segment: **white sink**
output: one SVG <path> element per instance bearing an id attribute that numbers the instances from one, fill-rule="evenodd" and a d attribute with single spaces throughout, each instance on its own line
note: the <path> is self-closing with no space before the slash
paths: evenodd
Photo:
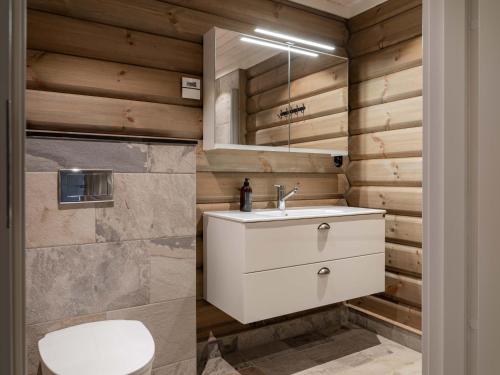
<path id="1" fill-rule="evenodd" d="M 275 209 L 269 209 L 255 210 L 251 212 L 231 211 L 217 211 L 205 212 L 204 215 L 211 216 L 233 221 L 244 222 L 258 222 L 282 220 L 304 219 L 359 215 L 380 214 L 384 214 L 385 210 L 363 208 L 342 206 L 323 206 L 321 207 L 313 207 L 293 208 L 287 209 L 283 211 Z"/>
<path id="2" fill-rule="evenodd" d="M 279 218 L 282 217 L 299 218 L 322 217 L 326 215 L 336 215 L 343 211 L 333 208 L 307 208 L 303 209 L 288 209 L 283 211 L 279 210 L 269 210 L 255 211 L 254 214 L 259 216 Z"/>

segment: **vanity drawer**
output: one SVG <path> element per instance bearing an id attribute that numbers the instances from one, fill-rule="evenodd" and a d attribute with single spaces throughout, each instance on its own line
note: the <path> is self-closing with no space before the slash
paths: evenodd
<path id="1" fill-rule="evenodd" d="M 366 217 L 338 218 L 333 217 L 329 218 L 280 221 L 247 224 L 245 230 L 245 257 L 244 272 L 252 272 L 345 258 L 378 253 L 383 253 L 385 249 L 385 221 L 382 215 L 367 215 Z"/>
<path id="2" fill-rule="evenodd" d="M 364 256 L 279 269 L 252 273 L 243 275 L 244 307 L 244 324 L 296 312 L 384 291 L 385 287 L 385 254 L 374 254 Z M 322 269 L 331 271 L 325 274 L 317 274 Z"/>

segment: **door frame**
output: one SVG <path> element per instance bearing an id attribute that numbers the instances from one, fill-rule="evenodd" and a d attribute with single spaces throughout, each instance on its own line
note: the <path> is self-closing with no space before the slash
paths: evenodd
<path id="1" fill-rule="evenodd" d="M 0 353 L 0 373 L 5 374 L 25 375 L 24 334 L 24 238 L 25 234 L 24 211 L 24 150 L 25 128 L 25 54 L 26 5 L 25 0 L 5 0 L 0 3 L 0 74 L 2 85 L 0 89 L 0 283 Z"/>
<path id="2" fill-rule="evenodd" d="M 476 322 L 475 317 L 477 270 L 477 216 L 477 128 L 476 75 L 479 71 L 476 59 L 477 55 L 477 6 L 482 0 L 423 0 L 423 67 L 424 71 L 423 150 L 424 159 L 423 178 L 423 227 L 424 231 L 423 298 L 423 375 L 476 375 Z"/>

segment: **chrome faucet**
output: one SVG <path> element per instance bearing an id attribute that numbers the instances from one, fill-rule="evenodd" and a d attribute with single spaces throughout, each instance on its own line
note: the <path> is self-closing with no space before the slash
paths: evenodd
<path id="1" fill-rule="evenodd" d="M 283 185 L 274 185 L 277 189 L 277 205 L 278 209 L 284 211 L 286 208 L 286 200 L 298 192 L 299 188 L 296 185 L 290 192 L 286 193 L 285 192 L 285 186 Z"/>

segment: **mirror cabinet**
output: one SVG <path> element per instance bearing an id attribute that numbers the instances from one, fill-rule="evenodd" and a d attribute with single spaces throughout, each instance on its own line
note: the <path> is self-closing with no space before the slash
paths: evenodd
<path id="1" fill-rule="evenodd" d="M 251 35 L 214 27 L 204 35 L 204 73 L 203 78 L 204 122 L 204 150 L 225 149 L 255 150 L 330 154 L 334 156 L 348 155 L 346 147 L 339 148 L 338 136 L 347 134 L 348 124 L 348 58 L 335 55 L 334 47 L 259 28 Z"/>

